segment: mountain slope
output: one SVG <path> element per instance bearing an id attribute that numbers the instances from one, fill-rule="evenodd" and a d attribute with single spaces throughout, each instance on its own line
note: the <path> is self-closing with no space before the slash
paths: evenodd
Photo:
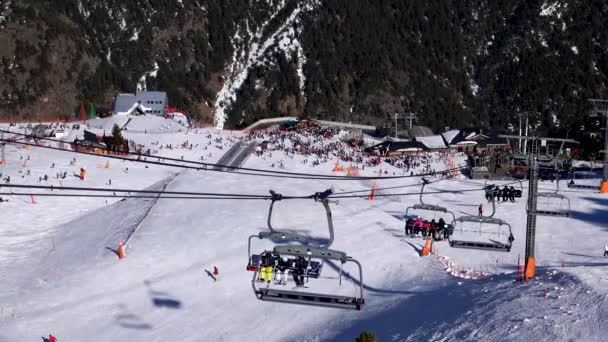
<path id="1" fill-rule="evenodd" d="M 268 116 L 301 115 L 382 125 L 388 122 L 387 114 L 397 111 L 419 112 L 421 122 L 436 128 L 473 124 L 504 125 L 517 111 L 535 111 L 547 130 L 557 125 L 567 128 L 579 123 L 587 98 L 605 96 L 608 62 L 606 25 L 602 19 L 608 14 L 608 5 L 599 0 L 580 2 L 569 0 L 541 1 L 427 1 L 309 0 L 304 1 L 286 0 L 182 0 L 178 2 L 65 0 L 52 1 L 0 0 L 0 60 L 4 81 L 0 86 L 0 117 L 21 116 L 54 118 L 68 115 L 77 109 L 80 99 L 94 102 L 98 106 L 111 106 L 114 94 L 139 89 L 161 89 L 169 92 L 171 106 L 182 108 L 219 127 L 237 127 Z"/>

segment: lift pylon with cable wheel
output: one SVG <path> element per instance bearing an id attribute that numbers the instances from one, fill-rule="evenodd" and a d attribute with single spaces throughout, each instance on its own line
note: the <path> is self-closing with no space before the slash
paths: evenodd
<path id="1" fill-rule="evenodd" d="M 537 211 L 538 197 L 538 185 L 539 163 L 538 159 L 540 152 L 540 146 L 541 140 L 557 142 L 561 142 L 560 150 L 566 142 L 578 144 L 578 141 L 570 139 L 563 139 L 549 138 L 534 136 L 499 135 L 499 137 L 504 138 L 522 139 L 531 141 L 531 152 L 528 156 L 529 174 L 529 178 L 527 209 L 526 240 L 524 274 L 523 279 L 527 280 L 535 277 L 536 260 L 535 259 L 535 246 L 536 216 L 542 214 Z"/>

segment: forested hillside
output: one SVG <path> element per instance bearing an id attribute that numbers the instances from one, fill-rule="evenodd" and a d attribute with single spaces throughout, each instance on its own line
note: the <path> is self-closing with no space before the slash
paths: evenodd
<path id="1" fill-rule="evenodd" d="M 417 111 L 421 122 L 438 130 L 446 126 L 483 125 L 500 127 L 514 120 L 515 113 L 525 111 L 537 112 L 545 130 L 578 128 L 589 97 L 605 97 L 608 71 L 608 3 L 602 0 L 578 1 L 465 0 L 461 1 L 317 0 L 190 0 L 170 1 L 148 0 L 0 0 L 0 117 L 52 118 L 69 116 L 83 99 L 99 106 L 111 107 L 114 94 L 142 89 L 168 91 L 171 105 L 218 126 L 237 127 L 267 116 L 300 115 L 380 125 L 388 123 L 388 114 L 397 111 Z"/>

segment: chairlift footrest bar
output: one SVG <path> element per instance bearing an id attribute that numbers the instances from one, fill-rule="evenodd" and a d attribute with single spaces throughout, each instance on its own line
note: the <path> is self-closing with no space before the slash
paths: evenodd
<path id="1" fill-rule="evenodd" d="M 268 301 L 315 306 L 339 308 L 344 309 L 361 310 L 364 303 L 364 299 L 354 297 L 330 295 L 303 292 L 280 290 L 269 288 L 257 289 L 256 292 L 257 298 L 263 301 Z"/>
<path id="2" fill-rule="evenodd" d="M 534 214 L 540 216 L 547 216 L 564 217 L 568 217 L 570 216 L 569 212 L 565 211 L 557 211 L 541 210 L 538 210 L 534 211 Z"/>
<path id="3" fill-rule="evenodd" d="M 493 251 L 510 252 L 511 248 L 510 245 L 495 243 L 478 242 L 470 241 L 450 241 L 449 243 L 450 247 L 457 248 L 470 249 L 489 250 Z"/>

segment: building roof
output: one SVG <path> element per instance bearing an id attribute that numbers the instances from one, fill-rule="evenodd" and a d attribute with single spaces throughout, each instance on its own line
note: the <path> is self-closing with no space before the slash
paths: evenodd
<path id="1" fill-rule="evenodd" d="M 431 136 L 433 135 L 433 131 L 428 127 L 424 126 L 413 126 L 412 128 L 408 130 L 408 136 L 411 137 L 416 137 L 427 136 Z"/>
<path id="2" fill-rule="evenodd" d="M 424 136 L 416 137 L 416 140 L 421 143 L 425 145 L 427 148 L 432 149 L 437 149 L 446 148 L 443 138 L 441 135 L 435 135 L 431 136 Z"/>
<path id="3" fill-rule="evenodd" d="M 447 145 L 452 144 L 452 141 L 459 135 L 460 131 L 461 130 L 451 130 L 441 134 L 444 140 L 444 141 Z"/>
<path id="4" fill-rule="evenodd" d="M 136 99 L 134 94 L 120 94 L 118 95 L 117 95 L 115 100 L 114 111 L 117 113 L 128 113 L 133 105 L 135 102 L 136 104 Z"/>
<path id="5" fill-rule="evenodd" d="M 376 149 L 382 148 L 386 149 L 390 152 L 403 151 L 409 150 L 407 151 L 422 150 L 427 150 L 425 145 L 417 141 L 388 141 L 388 140 L 381 143 L 372 146 L 365 149 L 366 152 L 370 152 Z"/>

